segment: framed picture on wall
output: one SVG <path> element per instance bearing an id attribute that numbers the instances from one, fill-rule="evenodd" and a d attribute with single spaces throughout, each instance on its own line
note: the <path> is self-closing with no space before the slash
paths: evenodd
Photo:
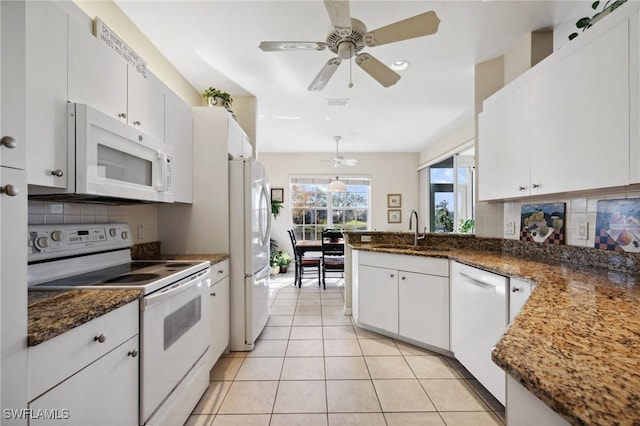
<path id="1" fill-rule="evenodd" d="M 401 223 L 401 210 L 399 209 L 389 209 L 388 212 L 388 223 Z"/>
<path id="2" fill-rule="evenodd" d="M 397 208 L 401 207 L 401 194 L 388 194 L 387 199 L 388 197 L 388 208 Z"/>
<path id="3" fill-rule="evenodd" d="M 283 202 L 284 195 L 284 191 L 283 188 L 272 188 L 271 191 L 271 200 L 274 201 Z"/>

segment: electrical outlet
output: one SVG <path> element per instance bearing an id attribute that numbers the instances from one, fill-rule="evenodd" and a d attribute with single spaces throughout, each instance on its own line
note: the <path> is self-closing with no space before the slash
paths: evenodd
<path id="1" fill-rule="evenodd" d="M 510 221 L 506 223 L 505 228 L 505 234 L 510 235 L 515 235 L 516 231 L 515 229 L 516 229 L 515 221 Z"/>
<path id="2" fill-rule="evenodd" d="M 363 243 L 367 242 L 371 242 L 371 236 L 369 235 L 362 235 L 361 238 L 361 242 Z"/>
<path id="3" fill-rule="evenodd" d="M 577 225 L 577 239 L 580 240 L 588 240 L 588 222 L 579 222 Z"/>
<path id="4" fill-rule="evenodd" d="M 142 224 L 138 224 L 137 227 L 137 239 L 140 240 L 144 240 L 144 225 Z"/>

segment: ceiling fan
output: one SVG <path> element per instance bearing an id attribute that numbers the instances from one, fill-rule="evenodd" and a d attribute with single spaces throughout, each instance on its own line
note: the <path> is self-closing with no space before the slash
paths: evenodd
<path id="1" fill-rule="evenodd" d="M 365 47 L 372 47 L 429 35 L 437 32 L 440 21 L 436 14 L 432 11 L 417 15 L 368 32 L 364 23 L 350 16 L 349 2 L 345 0 L 323 0 L 334 29 L 328 35 L 325 42 L 271 41 L 262 41 L 259 46 L 264 52 L 279 51 L 312 50 L 323 50 L 327 49 L 338 55 L 327 62 L 309 86 L 308 91 L 319 91 L 323 89 L 331 78 L 343 60 L 349 60 L 355 56 L 355 63 L 384 87 L 392 86 L 400 79 L 400 75 L 368 53 L 358 53 Z M 353 87 L 351 82 L 348 87 Z"/>
<path id="2" fill-rule="evenodd" d="M 339 154 L 338 146 L 339 142 L 342 138 L 341 136 L 334 136 L 336 143 L 336 155 L 332 159 L 326 160 L 321 160 L 319 161 L 332 162 L 334 167 L 347 166 L 354 166 L 357 164 L 357 160 L 355 159 L 344 158 L 343 156 Z"/>

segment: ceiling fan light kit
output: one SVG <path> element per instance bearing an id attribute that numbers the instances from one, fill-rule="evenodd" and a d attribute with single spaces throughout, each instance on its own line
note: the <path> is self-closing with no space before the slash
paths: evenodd
<path id="1" fill-rule="evenodd" d="M 320 91 L 325 87 L 343 60 L 354 58 L 355 63 L 384 87 L 389 87 L 397 83 L 400 77 L 395 71 L 368 53 L 358 53 L 365 47 L 373 47 L 433 34 L 437 32 L 440 20 L 433 11 L 423 13 L 388 25 L 369 32 L 363 22 L 350 16 L 349 2 L 345 0 L 323 0 L 334 29 L 327 35 L 326 42 L 300 42 L 264 41 L 258 46 L 264 51 L 323 50 L 327 49 L 338 56 L 329 60 L 320 71 L 308 88 L 309 91 Z M 349 88 L 353 85 L 350 81 Z"/>
<path id="2" fill-rule="evenodd" d="M 336 180 L 330 182 L 327 188 L 328 193 L 329 192 L 346 192 L 347 190 L 346 184 L 344 182 L 340 181 L 338 176 L 336 176 Z"/>

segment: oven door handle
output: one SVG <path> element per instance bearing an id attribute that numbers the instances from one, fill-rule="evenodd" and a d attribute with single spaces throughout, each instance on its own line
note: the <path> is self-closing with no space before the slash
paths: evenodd
<path id="1" fill-rule="evenodd" d="M 151 295 L 144 298 L 143 309 L 144 311 L 154 305 L 162 302 L 168 298 L 172 297 L 194 286 L 208 286 L 209 280 L 208 275 L 198 277 L 195 279 L 188 280 Z"/>

